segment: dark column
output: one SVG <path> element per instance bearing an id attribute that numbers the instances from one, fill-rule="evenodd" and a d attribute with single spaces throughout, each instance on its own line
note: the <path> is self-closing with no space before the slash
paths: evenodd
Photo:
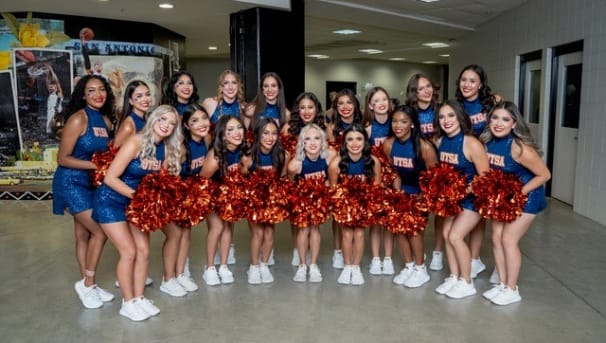
<path id="1" fill-rule="evenodd" d="M 243 79 L 246 99 L 250 100 L 257 94 L 261 75 L 267 72 L 276 72 L 283 81 L 287 105 L 291 107 L 296 96 L 304 90 L 305 57 L 304 46 L 304 5 L 303 0 L 291 0 L 291 12 L 264 8 L 254 8 L 230 14 L 231 68 L 240 74 Z"/>

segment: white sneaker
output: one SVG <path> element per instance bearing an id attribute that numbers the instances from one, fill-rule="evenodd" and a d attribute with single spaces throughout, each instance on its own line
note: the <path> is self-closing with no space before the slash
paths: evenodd
<path id="1" fill-rule="evenodd" d="M 163 280 L 159 288 L 160 290 L 161 291 L 169 295 L 176 297 L 181 297 L 186 295 L 187 291 L 177 282 L 176 278 L 172 278 L 167 281 Z"/>
<path id="2" fill-rule="evenodd" d="M 413 271 L 413 263 L 411 262 L 406 264 L 405 268 L 402 269 L 398 275 L 396 275 L 393 279 L 393 283 L 397 285 L 404 285 L 405 281 L 412 275 Z"/>
<path id="3" fill-rule="evenodd" d="M 499 275 L 497 270 L 496 267 L 495 267 L 489 279 L 489 282 L 493 284 L 497 284 L 501 283 Z"/>
<path id="4" fill-rule="evenodd" d="M 97 294 L 100 300 L 105 303 L 106 302 L 110 302 L 114 300 L 115 296 L 111 293 L 104 289 L 98 286 L 94 287 L 96 288 Z"/>
<path id="5" fill-rule="evenodd" d="M 183 276 L 184 274 L 187 278 L 191 278 L 191 274 L 189 264 L 189 257 L 187 257 L 185 262 Z"/>
<path id="6" fill-rule="evenodd" d="M 431 270 L 438 271 L 443 269 L 443 253 L 440 251 L 433 251 L 432 256 L 432 260 L 429 267 Z"/>
<path id="7" fill-rule="evenodd" d="M 430 280 L 430 277 L 427 272 L 425 265 L 418 265 L 413 268 L 412 275 L 404 282 L 404 286 L 411 288 L 416 288 L 422 286 Z"/>
<path id="8" fill-rule="evenodd" d="M 191 279 L 191 277 L 186 276 L 185 273 L 176 278 L 176 280 L 180 286 L 186 290 L 188 292 L 194 292 L 198 290 L 199 288 L 197 284 Z"/>
<path id="9" fill-rule="evenodd" d="M 256 285 L 261 283 L 261 276 L 260 272 L 259 265 L 250 265 L 250 266 L 247 272 L 248 282 L 250 284 Z"/>
<path id="10" fill-rule="evenodd" d="M 482 259 L 472 259 L 471 262 L 471 278 L 476 278 L 478 274 L 485 270 L 487 268 L 486 267 L 482 261 L 480 260 Z"/>
<path id="11" fill-rule="evenodd" d="M 298 254 L 298 250 L 295 248 L 293 251 L 291 263 L 292 266 L 299 266 L 300 264 L 300 259 Z"/>
<path id="12" fill-rule="evenodd" d="M 382 264 L 382 274 L 385 275 L 393 275 L 395 272 L 393 264 L 391 257 L 385 257 Z"/>
<path id="13" fill-rule="evenodd" d="M 272 249 L 269 257 L 268 260 L 267 264 L 270 266 L 271 266 L 275 265 L 274 250 Z"/>
<path id="14" fill-rule="evenodd" d="M 212 266 L 207 268 L 204 272 L 202 277 L 204 281 L 205 281 L 207 285 L 212 286 L 219 285 L 221 282 L 215 266 Z"/>
<path id="15" fill-rule="evenodd" d="M 484 292 L 483 292 L 482 296 L 487 299 L 490 300 L 500 293 L 503 289 L 504 289 L 505 285 L 500 283 L 499 284 L 493 285 L 493 287 L 488 290 Z"/>
<path id="16" fill-rule="evenodd" d="M 84 283 L 85 278 L 75 283 L 74 288 L 84 307 L 90 309 L 94 309 L 99 308 L 103 306 L 103 301 L 99 298 L 97 289 L 96 288 L 96 284 L 87 287 Z"/>
<path id="17" fill-rule="evenodd" d="M 297 270 L 293 278 L 293 281 L 298 282 L 306 282 L 307 268 L 307 266 L 305 265 L 300 265 Z"/>
<path id="18" fill-rule="evenodd" d="M 321 273 L 317 264 L 313 264 L 309 266 L 309 281 L 315 283 L 322 282 L 322 277 Z"/>
<path id="19" fill-rule="evenodd" d="M 140 307 L 148 314 L 151 316 L 155 316 L 159 314 L 160 313 L 160 309 L 156 306 L 154 305 L 152 301 L 148 299 L 143 296 L 141 296 L 141 297 L 137 299 L 136 304 Z"/>
<path id="20" fill-rule="evenodd" d="M 351 284 L 352 271 L 352 267 L 351 265 L 347 265 L 345 266 L 344 266 L 342 271 L 340 275 L 337 280 L 338 283 L 347 285 Z"/>
<path id="21" fill-rule="evenodd" d="M 342 250 L 334 250 L 332 260 L 332 264 L 333 268 L 338 269 L 342 269 L 345 267 L 344 263 L 344 259 L 343 255 Z"/>
<path id="22" fill-rule="evenodd" d="M 223 284 L 227 284 L 235 282 L 234 281 L 234 279 L 233 274 L 226 265 L 224 265 L 219 267 L 218 273 L 220 277 Z"/>
<path id="23" fill-rule="evenodd" d="M 127 302 L 123 300 L 121 308 L 119 314 L 125 317 L 134 321 L 142 321 L 148 319 L 150 316 L 150 314 L 143 310 L 143 308 L 137 304 L 137 300 L 138 299 L 134 298 Z"/>
<path id="24" fill-rule="evenodd" d="M 147 287 L 151 285 L 152 285 L 153 281 L 153 279 L 152 279 L 148 276 L 147 275 L 145 282 L 145 287 Z M 117 288 L 121 287 L 119 286 L 119 282 L 117 279 L 115 282 L 115 287 Z"/>
<path id="25" fill-rule="evenodd" d="M 454 287 L 457 282 L 457 278 L 455 276 L 451 275 L 445 279 L 442 284 L 441 284 L 434 290 L 439 294 L 445 295 L 450 289 Z"/>
<path id="26" fill-rule="evenodd" d="M 363 285 L 364 283 L 364 278 L 359 265 L 353 265 L 352 267 L 351 280 L 351 284 L 354 285 Z"/>
<path id="27" fill-rule="evenodd" d="M 234 265 L 236 262 L 235 252 L 235 248 L 234 244 L 230 244 L 229 252 L 228 253 L 227 264 L 230 265 Z"/>
<path id="28" fill-rule="evenodd" d="M 460 278 L 457 282 L 445 295 L 449 297 L 455 299 L 460 299 L 476 294 L 476 290 L 473 283 L 473 279 L 469 284 L 464 279 Z"/>
<path id="29" fill-rule="evenodd" d="M 495 304 L 505 306 L 503 305 L 508 305 L 513 303 L 520 302 L 522 298 L 519 293 L 518 287 L 514 290 L 506 286 L 497 294 L 497 295 L 490 300 Z"/>
<path id="30" fill-rule="evenodd" d="M 373 275 L 381 275 L 382 273 L 382 263 L 380 258 L 378 257 L 373 257 L 370 264 L 369 269 L 369 273 Z"/>
<path id="31" fill-rule="evenodd" d="M 270 283 L 274 282 L 274 278 L 269 269 L 267 264 L 265 263 L 260 263 L 260 268 L 259 266 L 261 278 L 262 283 Z"/>

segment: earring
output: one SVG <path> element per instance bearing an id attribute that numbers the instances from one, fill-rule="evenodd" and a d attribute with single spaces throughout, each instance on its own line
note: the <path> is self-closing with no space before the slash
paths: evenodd
<path id="1" fill-rule="evenodd" d="M 411 125 L 411 128 L 414 128 L 414 125 Z"/>

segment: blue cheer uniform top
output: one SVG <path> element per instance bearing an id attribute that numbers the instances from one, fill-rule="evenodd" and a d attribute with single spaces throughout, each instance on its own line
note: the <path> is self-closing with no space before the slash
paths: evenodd
<path id="1" fill-rule="evenodd" d="M 478 137 L 484 130 L 487 124 L 487 115 L 484 111 L 482 104 L 478 96 L 475 100 L 471 101 L 464 100 L 463 105 L 465 111 L 468 115 L 471 121 L 473 131 L 475 136 Z"/>
<path id="2" fill-rule="evenodd" d="M 181 173 L 182 176 L 188 176 L 199 175 L 201 171 L 202 167 L 207 155 L 208 151 L 205 141 L 201 140 L 199 143 L 192 139 L 189 142 L 188 147 L 189 157 L 189 161 L 185 161 Z"/>
<path id="3" fill-rule="evenodd" d="M 189 103 L 185 103 L 177 102 L 174 106 L 177 111 L 180 117 L 182 116 L 186 109 L 190 104 Z"/>
<path id="4" fill-rule="evenodd" d="M 273 160 L 273 156 L 271 152 L 267 154 L 263 153 L 264 152 L 259 152 L 258 157 L 258 162 L 253 161 L 253 162 L 249 169 L 251 172 L 258 168 L 264 170 L 270 170 L 274 169 Z"/>
<path id="5" fill-rule="evenodd" d="M 275 104 L 271 104 L 267 103 L 263 112 L 260 112 L 258 115 L 259 119 L 264 117 L 274 119 L 278 125 L 281 118 L 278 106 Z"/>
<path id="6" fill-rule="evenodd" d="M 237 171 L 239 169 L 241 156 L 241 152 L 240 147 L 235 151 L 226 150 L 226 160 L 223 162 L 227 164 L 227 172 Z M 222 178 L 220 170 L 218 170 L 212 175 L 211 179 L 215 181 L 220 182 Z"/>
<path id="7" fill-rule="evenodd" d="M 119 193 L 104 183 L 95 192 L 93 211 L 92 217 L 96 221 L 102 224 L 126 221 L 126 211 L 131 199 Z M 160 171 L 165 155 L 165 147 L 163 141 L 156 146 L 156 159 L 152 160 L 142 161 L 140 157 L 131 160 L 122 174 L 119 178 L 130 187 L 136 191 L 141 181 L 146 175 Z"/>
<path id="8" fill-rule="evenodd" d="M 385 123 L 379 123 L 374 117 L 371 124 L 371 132 L 369 140 L 372 145 L 376 146 L 380 146 L 388 136 L 389 130 L 391 126 L 391 118 L 388 118 Z"/>
<path id="9" fill-rule="evenodd" d="M 136 113 L 132 112 L 131 112 L 129 116 L 133 120 L 135 127 L 135 132 L 138 132 L 142 130 L 146 123 L 146 119 L 139 116 Z"/>
<path id="10" fill-rule="evenodd" d="M 435 114 L 433 107 L 431 105 L 424 109 L 418 108 L 418 116 L 420 124 L 420 130 L 425 138 L 431 137 L 435 132 L 434 128 Z"/>
<path id="11" fill-rule="evenodd" d="M 354 162 L 355 161 L 350 161 L 348 165 L 347 174 L 349 176 L 365 176 L 364 173 L 364 167 L 365 163 L 363 158 L 360 158 L 358 161 Z"/>
<path id="12" fill-rule="evenodd" d="M 490 167 L 496 169 L 500 169 L 504 172 L 513 174 L 519 177 L 524 185 L 536 176 L 528 169 L 514 160 L 511 155 L 511 147 L 515 139 L 511 134 L 501 138 L 494 138 L 490 141 L 486 145 Z M 541 186 L 533 190 L 528 193 L 528 200 L 523 210 L 524 213 L 536 214 L 546 208 L 545 188 L 542 184 Z"/>
<path id="13" fill-rule="evenodd" d="M 240 114 L 240 106 L 238 101 L 236 99 L 233 103 L 228 103 L 221 99 L 218 104 L 210 119 L 211 123 L 216 124 L 221 116 L 226 115 L 233 115 L 239 118 Z"/>
<path id="14" fill-rule="evenodd" d="M 59 166 L 55 172 L 52 185 L 53 199 L 53 214 L 62 215 L 66 209 L 73 215 L 92 208 L 95 189 L 90 181 L 89 170 L 75 169 Z M 89 107 L 84 107 L 87 118 L 87 128 L 83 136 L 78 137 L 71 155 L 77 159 L 90 161 L 95 152 L 103 152 L 108 150 L 109 134 L 109 130 L 101 113 Z"/>
<path id="15" fill-rule="evenodd" d="M 393 166 L 401 179 L 401 190 L 402 190 L 409 194 L 416 194 L 420 193 L 419 180 L 420 172 L 426 169 L 425 162 L 422 158 L 417 157 L 414 150 L 412 138 L 408 138 L 404 142 L 400 142 L 398 139 L 394 139 L 391 151 L 391 157 L 393 162 Z"/>
<path id="16" fill-rule="evenodd" d="M 462 130 L 454 136 L 450 137 L 446 136 L 442 137 L 438 149 L 439 161 L 451 164 L 465 176 L 467 183 L 470 183 L 473 179 L 477 172 L 474 164 L 465 157 L 463 150 L 464 134 Z M 474 196 L 470 194 L 461 201 L 460 205 L 465 209 L 476 211 L 473 205 Z"/>
<path id="17" fill-rule="evenodd" d="M 325 158 L 318 157 L 317 160 L 313 161 L 307 156 L 303 159 L 302 164 L 301 172 L 297 175 L 297 179 L 303 179 L 320 178 L 324 181 L 327 177 L 327 173 L 328 165 Z"/>

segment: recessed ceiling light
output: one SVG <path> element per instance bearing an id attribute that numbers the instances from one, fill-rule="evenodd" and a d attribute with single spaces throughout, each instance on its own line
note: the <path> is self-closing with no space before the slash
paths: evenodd
<path id="1" fill-rule="evenodd" d="M 307 57 L 319 59 L 328 59 L 329 57 L 328 55 L 316 54 L 309 54 L 311 55 L 307 55 Z"/>
<path id="2" fill-rule="evenodd" d="M 174 7 L 174 5 L 170 3 L 162 3 L 158 5 L 160 8 L 165 9 L 173 9 Z"/>
<path id="3" fill-rule="evenodd" d="M 359 52 L 361 52 L 369 54 L 379 54 L 384 52 L 382 50 L 374 49 L 360 49 Z"/>
<path id="4" fill-rule="evenodd" d="M 389 60 L 394 61 L 404 61 L 405 59 L 406 58 L 399 57 L 395 57 L 393 58 L 389 58 Z"/>
<path id="5" fill-rule="evenodd" d="M 216 50 L 219 49 L 215 46 L 210 46 L 209 45 L 208 50 Z"/>
<path id="6" fill-rule="evenodd" d="M 108 2 L 111 0 L 97 0 L 100 2 Z"/>
<path id="7" fill-rule="evenodd" d="M 443 57 L 448 57 L 451 55 L 447 54 L 441 54 L 438 56 Z"/>
<path id="8" fill-rule="evenodd" d="M 428 64 L 435 64 L 438 62 L 434 61 L 424 61 L 421 63 Z"/>
<path id="9" fill-rule="evenodd" d="M 361 33 L 361 31 L 353 29 L 342 29 L 333 31 L 332 32 L 336 34 L 347 35 L 357 34 Z"/>
<path id="10" fill-rule="evenodd" d="M 416 0 L 418 1 L 426 3 L 430 3 L 439 1 L 441 0 Z"/>
<path id="11" fill-rule="evenodd" d="M 421 45 L 426 46 L 432 48 L 442 48 L 449 47 L 449 44 L 441 42 L 430 42 L 428 43 L 424 43 Z"/>

